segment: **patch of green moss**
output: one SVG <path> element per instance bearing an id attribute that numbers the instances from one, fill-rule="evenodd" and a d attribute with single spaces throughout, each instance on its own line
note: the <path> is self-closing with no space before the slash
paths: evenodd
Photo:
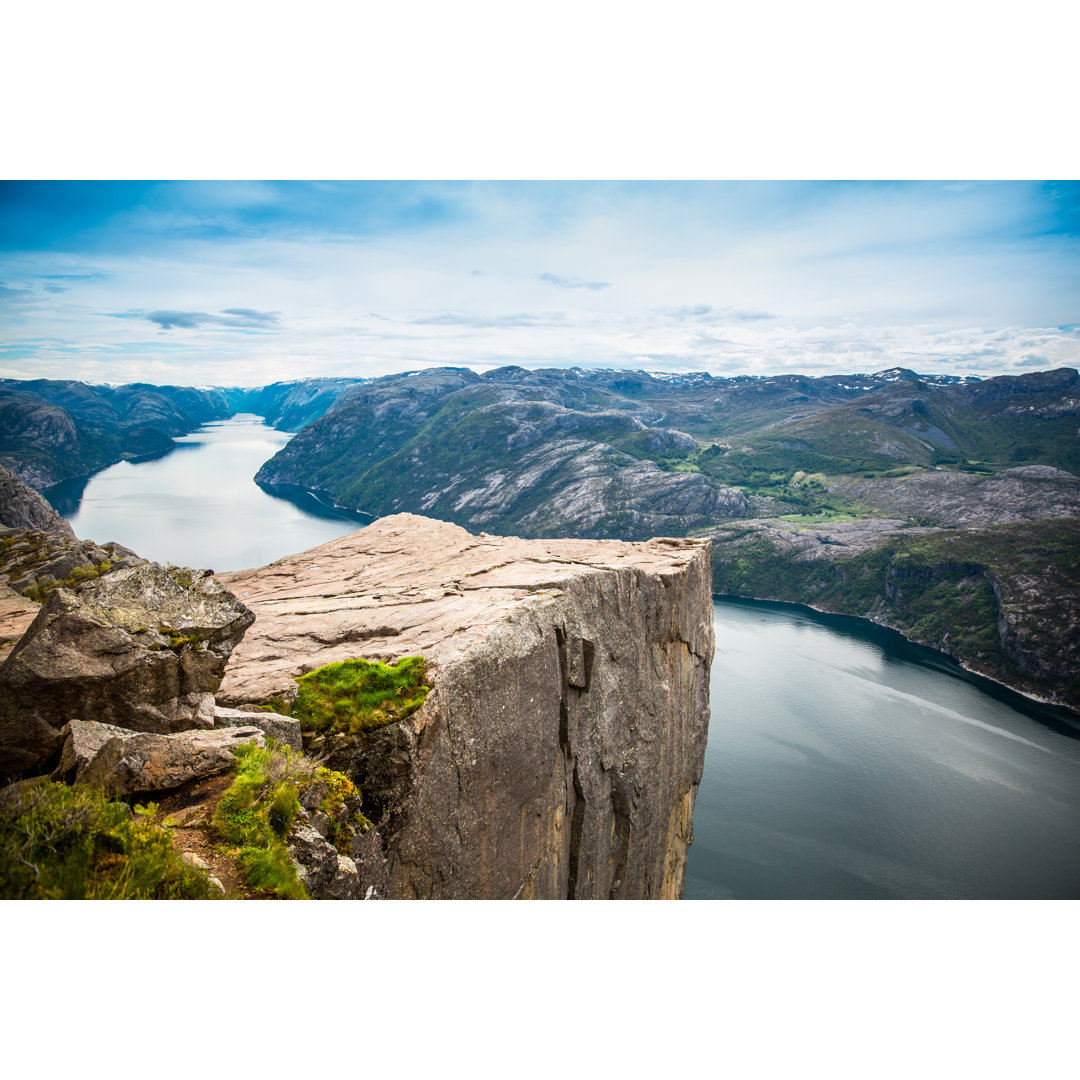
<path id="1" fill-rule="evenodd" d="M 125 803 L 108 800 L 100 791 L 83 786 L 72 787 L 42 779 L 7 790 L 0 799 L 0 899 L 207 899 L 210 895 L 206 873 L 184 863 L 172 845 L 169 831 L 151 822 L 156 806 L 136 807 L 134 813 Z"/>
<path id="2" fill-rule="evenodd" d="M 300 808 L 297 783 L 311 773 L 310 763 L 300 755 L 293 754 L 288 747 L 261 747 L 249 742 L 236 747 L 236 778 L 221 799 L 212 818 L 213 829 L 225 846 L 232 849 L 250 886 L 285 899 L 304 899 L 309 897 L 288 854 L 285 838 Z"/>
<path id="3" fill-rule="evenodd" d="M 43 603 L 49 594 L 57 588 L 74 589 L 88 581 L 95 580 L 112 569 L 112 563 L 107 560 L 98 564 L 87 567 L 78 567 L 65 579 L 51 579 L 47 574 L 45 580 L 33 582 L 22 591 L 23 595 L 38 603 Z"/>
<path id="4" fill-rule="evenodd" d="M 174 633 L 170 637 L 169 647 L 174 651 L 178 651 L 186 645 L 197 645 L 200 641 L 198 634 L 187 636 L 182 636 Z"/>
<path id="5" fill-rule="evenodd" d="M 338 733 L 354 733 L 376 729 L 409 716 L 422 705 L 430 688 L 425 682 L 425 659 L 421 656 L 408 656 L 391 665 L 376 661 L 357 659 L 328 664 L 298 679 L 299 693 L 290 710 L 291 715 L 300 720 L 302 730 Z"/>

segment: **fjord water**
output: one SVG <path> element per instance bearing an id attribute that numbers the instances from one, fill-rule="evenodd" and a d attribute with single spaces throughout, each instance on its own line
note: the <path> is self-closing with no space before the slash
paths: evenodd
<path id="1" fill-rule="evenodd" d="M 715 602 L 717 646 L 712 672 L 712 711 L 704 776 L 697 796 L 686 898 L 1080 898 L 1080 740 L 1065 718 L 963 674 L 935 654 L 860 620 L 824 616 L 792 606 L 738 601 Z M 313 499 L 294 503 L 262 491 L 252 480 L 260 465 L 292 437 L 261 424 L 254 415 L 206 425 L 159 460 L 117 464 L 70 491 L 49 493 L 80 537 L 121 542 L 148 558 L 222 571 L 250 567 L 326 542 L 361 525 Z"/>
<path id="2" fill-rule="evenodd" d="M 363 526 L 356 518 L 297 493 L 297 502 L 269 494 L 252 481 L 260 466 L 292 438 L 291 434 L 274 430 L 249 413 L 211 423 L 176 441 L 176 448 L 160 458 L 133 463 L 123 461 L 92 476 L 87 484 L 69 484 L 49 492 L 50 501 L 68 519 L 79 538 L 118 542 L 155 561 L 225 571 L 255 567 L 306 549 Z"/>
<path id="3" fill-rule="evenodd" d="M 946 659 L 861 620 L 823 615 L 790 605 L 718 599 L 715 603 L 716 652 L 711 675 L 711 715 L 705 771 L 697 798 L 687 876 L 686 898 L 949 898 L 1024 899 L 1080 897 L 1080 739 L 1065 712 L 1045 708 L 954 668 Z"/>

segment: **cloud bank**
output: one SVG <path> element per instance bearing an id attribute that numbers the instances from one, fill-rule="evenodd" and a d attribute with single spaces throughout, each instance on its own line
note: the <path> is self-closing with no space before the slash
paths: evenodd
<path id="1" fill-rule="evenodd" d="M 607 366 L 733 374 L 857 372 L 902 365 L 926 372 L 991 374 L 1080 365 L 1080 185 L 1025 183 L 353 184 L 5 184 L 0 189 L 0 376 L 257 384 L 309 375 L 374 375 L 435 365 Z"/>

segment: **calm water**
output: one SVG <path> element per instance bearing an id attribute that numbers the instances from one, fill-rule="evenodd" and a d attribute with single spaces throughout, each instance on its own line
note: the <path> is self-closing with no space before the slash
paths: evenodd
<path id="1" fill-rule="evenodd" d="M 229 420 L 213 422 L 178 440 L 178 447 L 161 458 L 135 463 L 121 462 L 92 476 L 88 482 L 64 485 L 49 492 L 50 501 L 69 520 L 78 536 L 101 542 L 115 540 L 156 561 L 226 571 L 262 565 L 362 527 L 360 521 L 308 498 L 302 507 L 260 489 L 252 480 L 259 467 L 293 437 L 264 425 L 257 416 L 243 414 Z"/>
<path id="2" fill-rule="evenodd" d="M 705 771 L 697 799 L 687 878 L 686 898 L 1080 898 L 1080 739 L 1061 711 L 1029 706 L 1017 696 L 957 674 L 946 662 L 890 633 L 855 620 L 825 616 L 791 606 L 718 600 L 715 605 L 716 654 L 712 670 L 712 715 Z"/>
<path id="3" fill-rule="evenodd" d="M 705 771 L 697 799 L 686 891 L 687 898 L 1080 898 L 1080 739 L 1061 713 L 1041 709 L 987 683 L 961 677 L 944 659 L 869 624 L 781 605 L 719 600 L 715 606 L 717 650 L 712 672 L 712 714 Z M 158 460 L 119 464 L 50 497 L 82 537 L 120 541 L 148 558 L 223 571 L 260 565 L 352 531 L 359 523 L 309 499 L 300 506 L 259 489 L 250 478 L 291 437 L 243 416 L 207 425 Z"/>

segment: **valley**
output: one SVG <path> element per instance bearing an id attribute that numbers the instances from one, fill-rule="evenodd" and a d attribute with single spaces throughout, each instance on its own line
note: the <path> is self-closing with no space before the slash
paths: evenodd
<path id="1" fill-rule="evenodd" d="M 4 422 L 0 461 L 33 487 L 50 494 L 57 478 L 154 446 L 159 453 L 197 422 L 252 409 L 281 431 L 299 431 L 256 469 L 255 480 L 267 493 L 294 498 L 312 492 L 325 504 L 377 518 L 406 511 L 458 524 L 472 531 L 535 538 L 709 537 L 713 542 L 713 590 L 720 594 L 790 601 L 874 620 L 955 657 L 971 669 L 1050 702 L 1080 707 L 1080 586 L 1075 569 L 1080 559 L 1080 377 L 1074 368 L 993 378 L 921 375 L 900 367 L 868 375 L 716 377 L 701 373 L 659 376 L 637 371 L 501 368 L 478 374 L 467 368 L 437 368 L 373 379 L 311 379 L 251 389 L 107 388 L 44 381 L 0 383 Z"/>

